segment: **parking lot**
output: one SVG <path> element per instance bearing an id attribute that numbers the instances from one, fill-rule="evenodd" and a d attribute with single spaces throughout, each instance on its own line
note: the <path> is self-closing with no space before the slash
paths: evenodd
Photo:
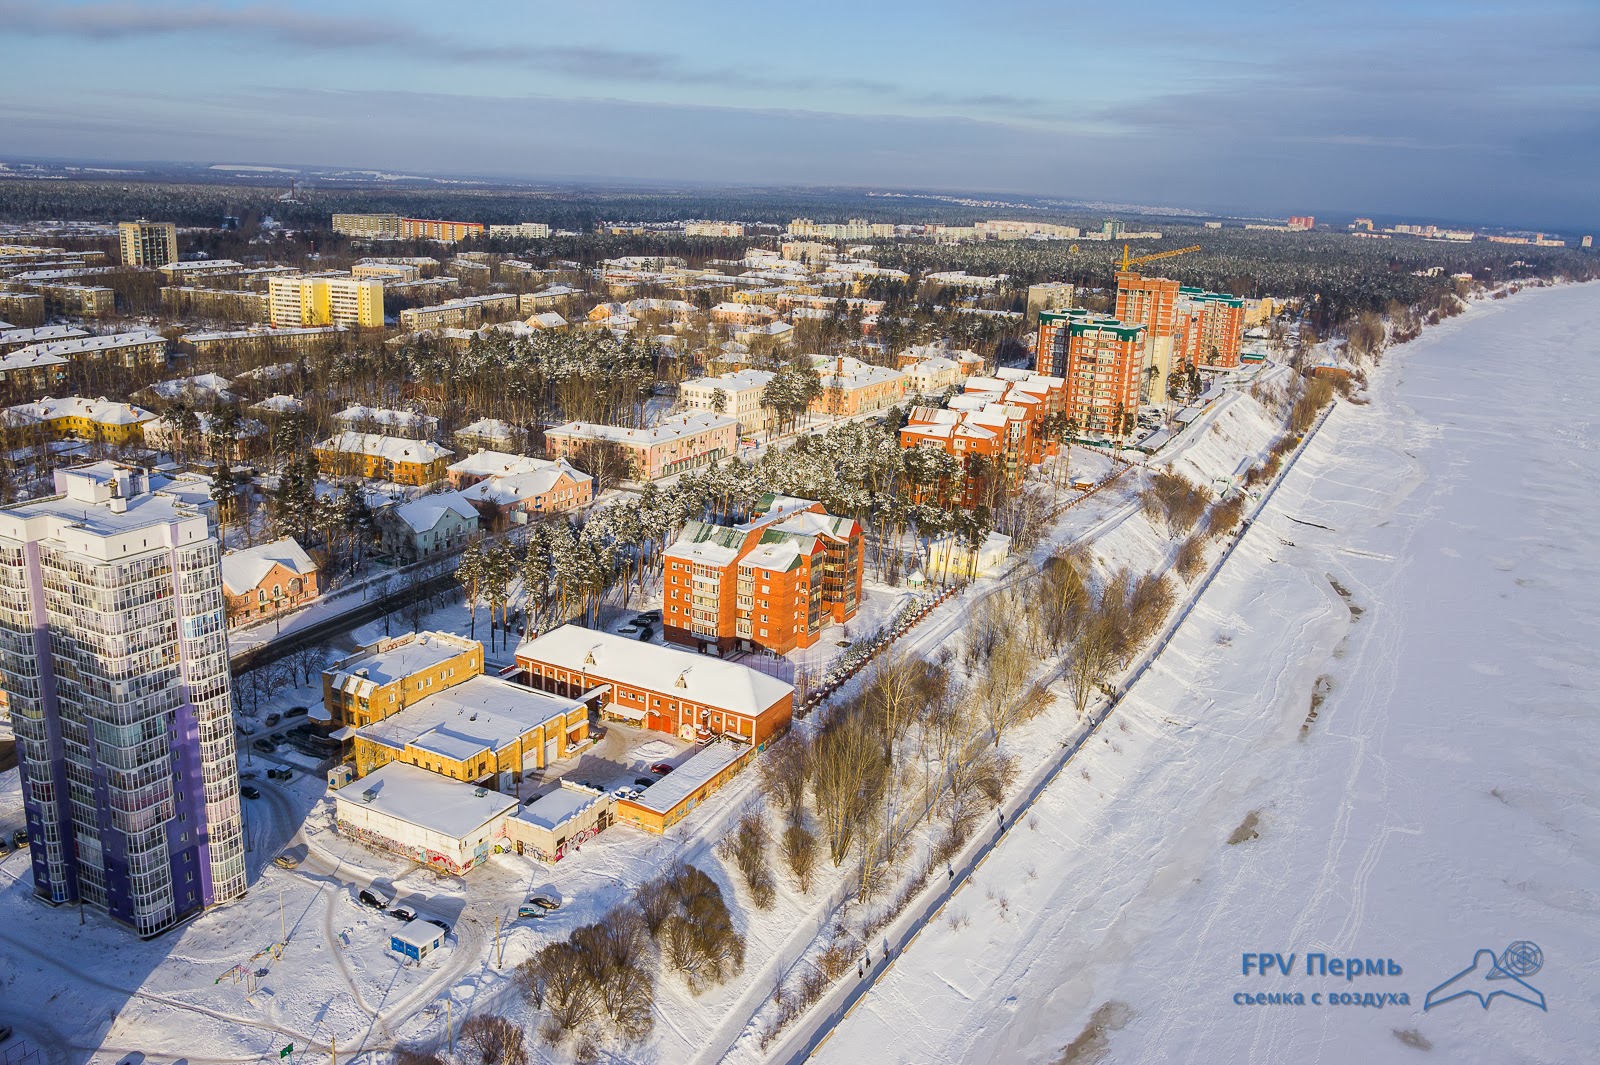
<path id="1" fill-rule="evenodd" d="M 661 733 L 608 721 L 601 726 L 606 732 L 598 741 L 588 744 L 565 759 L 553 763 L 524 783 L 524 800 L 538 795 L 563 778 L 592 785 L 607 793 L 620 788 L 644 787 L 635 782 L 653 777 L 651 766 L 661 764 L 678 766 L 698 748 L 696 744 Z"/>

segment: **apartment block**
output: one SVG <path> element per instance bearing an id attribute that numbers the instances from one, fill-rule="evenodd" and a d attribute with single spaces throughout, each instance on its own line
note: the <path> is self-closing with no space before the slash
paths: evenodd
<path id="1" fill-rule="evenodd" d="M 381 328 L 384 324 L 383 283 L 374 279 L 360 279 L 346 275 L 313 274 L 277 276 L 268 279 L 269 318 L 273 326 L 301 326 L 342 325 L 360 328 Z"/>
<path id="2" fill-rule="evenodd" d="M 1121 436 L 1130 431 L 1137 413 L 1145 380 L 1145 327 L 1111 319 L 1088 318 L 1068 324 L 1067 349 L 1062 373 L 1054 375 L 1065 379 L 1064 413 L 1083 431 Z"/>
<path id="3" fill-rule="evenodd" d="M 210 906 L 244 894 L 246 880 L 219 550 L 203 512 L 150 490 L 148 475 L 130 466 L 98 463 L 55 472 L 55 496 L 0 509 L 0 682 L 8 697 L 17 740 L 35 893 L 49 902 L 86 904 L 149 937 Z"/>
<path id="4" fill-rule="evenodd" d="M 586 454 L 605 447 L 617 447 L 627 464 L 630 478 L 639 481 L 653 480 L 703 466 L 736 453 L 739 437 L 739 422 L 733 417 L 704 412 L 692 412 L 669 417 L 649 428 L 634 429 L 593 423 L 571 422 L 545 431 L 548 457 L 570 460 L 582 467 Z"/>
<path id="5" fill-rule="evenodd" d="M 488 235 L 492 238 L 527 239 L 541 239 L 548 238 L 552 231 L 548 224 L 532 222 L 523 222 L 512 224 L 496 224 L 488 226 Z"/>
<path id="6" fill-rule="evenodd" d="M 1244 327 L 1245 301 L 1241 298 L 1226 294 L 1185 287 L 1180 289 L 1175 319 L 1174 354 L 1182 359 L 1186 365 L 1221 368 L 1236 368 L 1239 364 Z"/>
<path id="7" fill-rule="evenodd" d="M 156 268 L 178 260 L 177 233 L 175 224 L 168 222 L 152 222 L 141 220 L 118 223 L 118 231 L 121 256 L 123 265 Z"/>
<path id="8" fill-rule="evenodd" d="M 775 376 L 774 372 L 748 369 L 682 382 L 679 387 L 679 400 L 690 409 L 734 416 L 738 420 L 742 434 L 750 436 L 770 429 L 772 410 L 763 403 L 766 386 Z"/>
<path id="9" fill-rule="evenodd" d="M 163 312 L 176 317 L 196 316 L 240 322 L 263 322 L 269 317 L 270 301 L 266 293 L 247 290 L 238 290 L 191 286 L 167 286 L 160 289 Z"/>
<path id="10" fill-rule="evenodd" d="M 46 317 L 45 302 L 44 297 L 36 291 L 0 290 L 0 318 L 18 327 L 37 327 L 43 325 Z"/>
<path id="11" fill-rule="evenodd" d="M 414 486 L 425 486 L 443 478 L 453 452 L 435 443 L 371 433 L 344 431 L 314 446 L 312 450 L 318 461 L 320 470 L 329 476 L 340 477 L 355 476 Z"/>
<path id="12" fill-rule="evenodd" d="M 332 216 L 332 228 L 335 233 L 352 236 L 372 238 L 397 238 L 401 235 L 400 228 L 401 218 L 396 214 L 363 214 L 337 213 Z"/>
<path id="13" fill-rule="evenodd" d="M 73 362 L 84 361 L 107 361 L 129 367 L 160 367 L 165 365 L 168 343 L 162 335 L 146 330 L 138 330 L 124 333 L 82 337 L 35 345 L 18 351 L 60 358 Z"/>
<path id="14" fill-rule="evenodd" d="M 401 328 L 412 331 L 451 328 L 475 328 L 487 321 L 501 321 L 517 314 L 520 303 L 518 294 L 491 294 L 464 297 L 436 305 L 402 310 L 399 316 Z"/>
<path id="15" fill-rule="evenodd" d="M 859 608 L 864 554 L 860 525 L 852 519 L 827 515 L 816 502 L 768 495 L 750 521 L 733 526 L 691 521 L 664 554 L 664 633 L 668 641 L 718 652 L 759 647 L 781 654 L 815 644 L 826 624 L 847 622 Z"/>
<path id="16" fill-rule="evenodd" d="M 816 360 L 821 391 L 810 405 L 810 413 L 843 417 L 884 409 L 895 404 L 904 397 L 907 386 L 907 376 L 898 370 L 869 364 L 848 355 Z"/>
<path id="17" fill-rule="evenodd" d="M 92 318 L 108 317 L 115 313 L 115 291 L 108 287 L 66 283 L 47 283 L 34 286 L 43 298 L 46 314 L 53 315 Z"/>
<path id="18" fill-rule="evenodd" d="M 450 221 L 401 217 L 399 221 L 399 237 L 406 239 L 424 239 L 451 242 L 473 239 L 484 235 L 485 227 L 482 223 Z"/>

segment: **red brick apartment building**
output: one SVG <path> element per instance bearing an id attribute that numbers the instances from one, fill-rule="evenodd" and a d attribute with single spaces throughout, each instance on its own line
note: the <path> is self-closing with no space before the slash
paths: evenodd
<path id="1" fill-rule="evenodd" d="M 1084 431 L 1117 435 L 1125 431 L 1121 420 L 1136 414 L 1140 403 L 1147 357 L 1145 348 L 1146 326 L 1098 317 L 1075 309 L 1061 312 L 1041 311 L 1036 359 L 1040 372 L 1065 379 L 1064 412 Z"/>
<path id="2" fill-rule="evenodd" d="M 862 531 L 857 521 L 826 514 L 817 502 L 769 495 L 761 501 L 756 518 L 735 527 L 691 521 L 665 553 L 663 614 L 665 638 L 671 642 L 719 652 L 760 647 L 780 654 L 815 644 L 827 623 L 842 623 L 854 616 L 860 603 L 864 555 Z"/>

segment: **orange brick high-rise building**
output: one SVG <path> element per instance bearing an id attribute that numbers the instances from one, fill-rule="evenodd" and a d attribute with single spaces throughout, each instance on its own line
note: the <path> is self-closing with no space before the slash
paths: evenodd
<path id="1" fill-rule="evenodd" d="M 663 633 L 669 642 L 725 652 L 737 648 L 761 647 L 780 654 L 815 644 L 827 622 L 842 623 L 854 616 L 860 603 L 864 556 L 862 530 L 855 520 L 828 515 L 816 502 L 769 495 L 757 506 L 758 516 L 737 526 L 691 521 L 664 555 Z"/>
<path id="2" fill-rule="evenodd" d="M 1145 325 L 1073 311 L 1041 313 L 1036 357 L 1038 372 L 1065 379 L 1065 392 L 1061 410 L 1084 432 L 1124 436 L 1133 426 L 1144 391 L 1147 361 Z"/>

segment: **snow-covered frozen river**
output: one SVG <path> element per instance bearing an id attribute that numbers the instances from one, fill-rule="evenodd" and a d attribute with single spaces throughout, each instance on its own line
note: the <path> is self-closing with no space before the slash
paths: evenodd
<path id="1" fill-rule="evenodd" d="M 1600 1062 L 1600 418 L 1600 284 L 1551 289 L 1483 303 L 1387 356 L 1368 405 L 1337 409 L 1159 663 L 1038 807 L 828 1041 L 816 1062 L 1330 1062 Z M 1310 954 L 1393 962 L 1400 972 L 1350 978 L 1305 968 Z M 1245 955 L 1281 955 L 1292 971 L 1258 974 Z"/>

